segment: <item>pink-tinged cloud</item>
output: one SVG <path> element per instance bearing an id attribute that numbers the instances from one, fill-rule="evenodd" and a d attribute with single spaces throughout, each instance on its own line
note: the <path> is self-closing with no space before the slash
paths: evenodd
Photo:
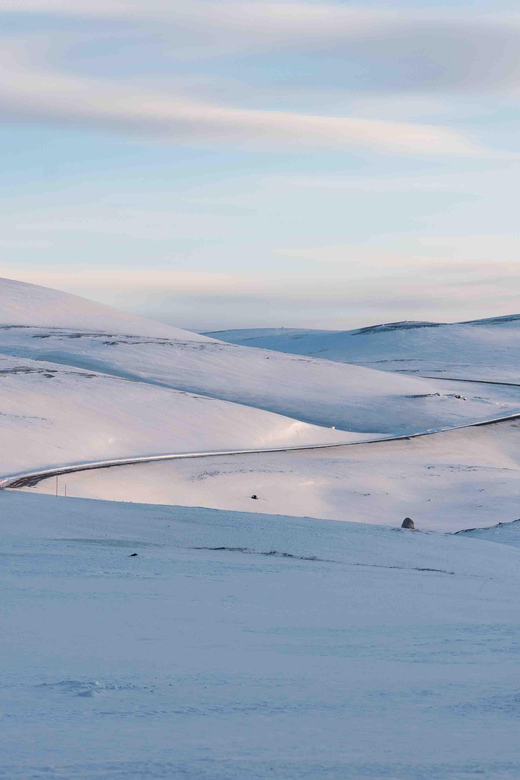
<path id="1" fill-rule="evenodd" d="M 451 8 L 410 8 L 408 2 L 404 7 L 394 4 L 392 9 L 365 7 L 361 3 L 349 5 L 342 2 L 266 2 L 259 0 L 118 0 L 2 0 L 0 11 L 21 15 L 39 13 L 51 18 L 75 17 L 83 35 L 88 35 L 90 21 L 117 23 L 123 28 L 155 30 L 161 43 L 174 59 L 207 59 L 228 54 L 247 55 L 285 51 L 319 52 L 322 58 L 334 57 L 339 63 L 350 58 L 362 63 L 363 77 L 350 79 L 345 85 L 352 91 L 438 94 L 451 91 L 462 92 L 478 90 L 516 92 L 520 84 L 520 15 L 512 13 L 479 13 L 477 9 Z"/>
<path id="2" fill-rule="evenodd" d="M 419 123 L 386 121 L 353 117 L 324 116 L 284 111 L 256 110 L 191 100 L 187 98 L 145 89 L 136 90 L 124 83 L 102 79 L 89 79 L 43 70 L 39 64 L 24 62 L 19 47 L 5 42 L 0 62 L 10 75 L 0 83 L 0 108 L 6 117 L 79 124 L 129 133 L 144 134 L 175 142 L 206 145 L 225 144 L 287 150 L 305 147 L 344 149 L 354 146 L 370 147 L 396 153 L 457 155 L 476 153 L 478 148 L 462 134 L 448 128 Z"/>

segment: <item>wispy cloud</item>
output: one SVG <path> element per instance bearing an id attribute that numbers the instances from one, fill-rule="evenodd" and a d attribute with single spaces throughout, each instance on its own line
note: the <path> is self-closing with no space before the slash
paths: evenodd
<path id="1" fill-rule="evenodd" d="M 9 75 L 0 85 L 0 106 L 6 118 L 79 125 L 130 134 L 140 134 L 181 143 L 287 150 L 306 148 L 344 149 L 361 146 L 394 153 L 459 155 L 478 152 L 478 143 L 450 125 L 450 109 L 445 110 L 439 124 L 414 115 L 410 95 L 433 98 L 437 95 L 505 91 L 516 93 L 520 84 L 520 15 L 466 13 L 463 9 L 385 9 L 327 2 L 231 0 L 76 0 L 3 0 L 0 11 L 26 20 L 32 33 L 4 36 L 0 63 Z M 280 109 L 282 94 L 269 74 L 283 56 L 289 59 L 280 66 L 287 95 L 296 84 L 298 110 Z M 380 94 L 385 105 L 379 116 L 373 105 L 365 116 L 358 96 Z M 257 71 L 266 75 L 249 85 L 248 74 L 238 64 L 255 58 Z M 301 75 L 297 57 L 313 57 L 311 84 Z M 319 107 L 325 90 L 335 96 L 326 111 Z M 406 111 L 395 98 L 389 111 L 389 99 L 400 95 L 406 97 Z M 188 63 L 179 68 L 180 60 L 198 61 L 191 74 Z M 45 34 L 34 32 L 44 17 Z"/>
<path id="2" fill-rule="evenodd" d="M 251 294 L 259 290 L 259 282 L 245 275 L 207 272 L 195 272 L 164 269 L 107 269 L 91 267 L 68 269 L 59 266 L 49 267 L 39 273 L 33 269 L 25 270 L 6 264 L 0 267 L 0 277 L 13 278 L 30 283 L 60 288 L 75 289 L 97 289 L 160 294 L 195 295 L 238 295 Z M 260 285 L 261 292 L 267 293 L 268 287 Z"/>
<path id="3" fill-rule="evenodd" d="M 394 6 L 391 10 L 336 2 L 271 2 L 244 0 L 216 2 L 211 0 L 96 0 L 3 0 L 1 11 L 23 15 L 39 13 L 53 16 L 116 21 L 159 28 L 163 45 L 171 44 L 170 56 L 177 58 L 184 56 L 206 59 L 227 53 L 244 54 L 285 50 L 319 51 L 322 58 L 347 62 L 353 58 L 357 63 L 353 78 L 349 78 L 349 67 L 345 68 L 341 77 L 350 90 L 427 91 L 517 89 L 520 84 L 520 65 L 518 54 L 520 43 L 520 16 L 516 14 L 482 14 L 475 10 L 440 8 L 425 9 Z"/>
<path id="4" fill-rule="evenodd" d="M 145 134 L 176 142 L 211 144 L 219 143 L 268 148 L 321 147 L 339 149 L 354 146 L 373 147 L 393 152 L 417 154 L 469 154 L 478 152 L 477 146 L 462 134 L 449 128 L 409 122 L 380 121 L 372 119 L 318 115 L 281 111 L 256 110 L 189 100 L 186 96 L 133 88 L 128 84 L 106 79 L 85 78 L 45 69 L 25 60 L 20 45 L 12 41 L 5 42 L 0 60 L 11 76 L 0 84 L 0 104 L 5 116 L 30 118 L 55 122 L 71 122 L 129 133 Z"/>

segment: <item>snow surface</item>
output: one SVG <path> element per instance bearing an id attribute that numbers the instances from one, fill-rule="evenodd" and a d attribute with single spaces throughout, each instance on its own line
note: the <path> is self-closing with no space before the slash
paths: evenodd
<path id="1" fill-rule="evenodd" d="M 0 328 L 0 353 L 30 360 L 40 360 L 219 399 L 271 412 L 315 425 L 370 434 L 400 434 L 473 422 L 520 410 L 520 389 L 452 384 L 311 358 L 232 345 L 120 313 L 74 296 L 22 283 L 0 280 L 0 310 L 6 326 Z M 75 318 L 75 328 L 63 327 L 73 314 Z M 155 327 L 167 329 L 159 335 L 147 335 Z M 217 441 L 213 449 L 221 448 Z"/>
<path id="2" fill-rule="evenodd" d="M 406 433 L 479 421 L 520 410 L 520 388 L 498 388 L 482 385 L 476 386 L 410 377 L 355 366 L 231 345 L 215 341 L 202 342 L 123 336 L 118 337 L 43 328 L 10 328 L 0 331 L 0 353 L 71 366 L 221 399 L 280 414 L 308 423 L 350 431 L 393 434 Z"/>
<path id="3" fill-rule="evenodd" d="M 419 529 L 445 532 L 515 521 L 520 517 L 519 493 L 520 471 L 520 424 L 517 420 L 403 440 L 361 444 L 333 449 L 226 456 L 128 466 L 69 474 L 60 478 L 62 493 L 65 485 L 69 496 L 192 506 L 284 515 L 304 515 L 335 520 L 380 524 L 400 525 L 404 517 L 411 516 Z M 47 479 L 28 491 L 55 493 L 55 479 Z M 250 499 L 254 493 L 259 500 Z"/>
<path id="4" fill-rule="evenodd" d="M 515 547 L 520 547 L 520 519 L 509 523 L 500 523 L 494 526 L 487 528 L 466 529 L 458 533 L 469 537 L 505 544 Z"/>
<path id="5" fill-rule="evenodd" d="M 352 434 L 311 425 L 257 409 L 135 381 L 39 361 L 0 356 L 0 426 L 2 441 L 0 452 L 0 474 L 6 476 L 20 472 L 80 462 L 157 454 L 292 446 L 362 440 L 366 434 Z"/>
<path id="6" fill-rule="evenodd" d="M 48 288 L 8 279 L 0 278 L 0 326 L 38 326 L 54 328 L 78 328 L 82 330 L 104 331 L 110 333 L 126 334 L 172 338 L 194 341 L 209 341 L 207 337 L 137 316 L 73 295 Z"/>
<path id="7" fill-rule="evenodd" d="M 411 780 L 487 778 L 512 780 L 520 775 L 518 736 L 520 697 L 518 600 L 520 595 L 520 552 L 514 547 L 474 539 L 467 535 L 447 536 L 362 525 L 199 509 L 106 503 L 4 492 L 0 494 L 2 533 L 1 655 L 5 666 L 0 693 L 0 777 L 10 778 L 141 780 L 145 778 L 358 778 Z"/>
<path id="8" fill-rule="evenodd" d="M 0 778 L 8 780 L 130 780 L 183 778 L 206 780 L 350 778 L 417 780 L 512 779 L 520 776 L 520 674 L 519 670 L 520 522 L 495 526 L 503 520 L 517 520 L 520 458 L 519 420 L 396 441 L 354 444 L 327 450 L 216 456 L 67 474 L 59 479 L 59 491 L 88 498 L 54 497 L 55 479 L 21 491 L 0 490 L 1 568 Z M 261 448 L 364 439 L 363 433 L 397 433 L 467 423 L 520 411 L 520 388 L 416 378 L 337 362 L 225 344 L 42 288 L 0 279 L 0 475 L 81 461 L 188 451 Z M 404 370 L 449 372 L 459 358 L 470 380 L 517 371 L 514 317 L 506 322 L 458 325 L 438 342 L 442 327 L 386 326 L 358 336 L 339 334 L 337 361 L 346 344 L 361 344 L 359 355 L 373 366 L 380 355 L 397 367 L 399 351 L 413 345 Z M 304 334 L 293 342 L 337 338 L 338 334 Z M 495 527 L 452 535 L 428 532 L 474 528 L 482 524 Z M 420 531 L 400 530 L 403 516 L 413 516 Z M 271 339 L 286 339 L 288 333 L 270 332 Z"/>
<path id="9" fill-rule="evenodd" d="M 312 331 L 289 329 L 279 329 L 220 331 L 216 335 L 220 340 L 277 351 L 369 366 L 380 370 L 493 381 L 520 382 L 520 314 L 511 316 L 456 324 L 410 322 L 393 323 L 348 331 Z"/>

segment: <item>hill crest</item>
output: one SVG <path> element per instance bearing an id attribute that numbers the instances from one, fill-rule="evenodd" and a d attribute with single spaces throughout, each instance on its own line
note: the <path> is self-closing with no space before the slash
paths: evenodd
<path id="1" fill-rule="evenodd" d="M 211 341 L 208 337 L 135 315 L 68 293 L 37 285 L 0 277 L 0 327 L 30 327 L 65 328 L 99 332 L 106 332 L 121 335 L 133 335 L 173 339 L 187 341 Z"/>

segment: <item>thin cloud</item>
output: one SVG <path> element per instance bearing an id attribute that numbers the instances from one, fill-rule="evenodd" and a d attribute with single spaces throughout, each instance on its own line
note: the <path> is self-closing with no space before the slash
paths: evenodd
<path id="1" fill-rule="evenodd" d="M 392 268 L 407 273 L 410 266 L 420 267 L 425 265 L 447 272 L 457 270 L 482 269 L 484 274 L 498 267 L 515 275 L 520 275 L 520 237 L 513 235 L 491 234 L 474 234 L 470 236 L 418 236 L 383 239 L 379 241 L 310 247 L 277 249 L 276 254 L 281 257 L 292 260 L 331 265 L 344 265 L 350 268 L 360 268 L 363 274 L 367 274 L 371 265 L 377 269 Z"/>
<path id="2" fill-rule="evenodd" d="M 61 289 L 75 290 L 90 289 L 131 292 L 147 294 L 151 293 L 160 297 L 164 294 L 189 295 L 224 295 L 241 296 L 260 292 L 266 295 L 271 291 L 269 285 L 244 275 L 208 272 L 203 271 L 197 272 L 162 269 L 128 269 L 76 268 L 72 271 L 60 266 L 46 268 L 44 272 L 39 272 L 32 269 L 24 271 L 9 265 L 0 267 L 0 278 L 15 278 L 20 281 Z"/>
<path id="3" fill-rule="evenodd" d="M 3 0 L 1 11 L 19 14 L 44 14 L 57 19 L 61 17 L 118 22 L 159 30 L 162 42 L 171 44 L 170 56 L 206 59 L 224 54 L 246 54 L 287 50 L 308 52 L 319 51 L 322 61 L 332 58 L 343 64 L 339 77 L 346 88 L 356 91 L 437 92 L 483 89 L 489 91 L 517 89 L 520 83 L 520 66 L 518 55 L 520 44 L 520 17 L 516 14 L 486 14 L 460 9 L 415 9 L 395 7 L 391 10 L 322 2 L 215 2 L 211 0 L 82 0 Z M 349 69 L 348 63 L 353 61 L 362 68 Z"/>
<path id="4" fill-rule="evenodd" d="M 19 47 L 11 41 L 4 44 L 2 58 L 11 76 L 0 83 L 0 105 L 6 117 L 45 120 L 154 136 L 161 139 L 185 143 L 213 144 L 236 144 L 246 147 L 292 149 L 296 147 L 318 147 L 340 149 L 355 146 L 371 147 L 391 152 L 418 154 L 471 154 L 478 151 L 477 147 L 461 134 L 448 128 L 431 125 L 347 117 L 326 116 L 289 112 L 246 109 L 206 102 L 189 100 L 186 96 L 144 90 L 138 91 L 124 83 L 102 79 L 90 79 L 44 70 L 36 64 L 23 62 Z"/>

